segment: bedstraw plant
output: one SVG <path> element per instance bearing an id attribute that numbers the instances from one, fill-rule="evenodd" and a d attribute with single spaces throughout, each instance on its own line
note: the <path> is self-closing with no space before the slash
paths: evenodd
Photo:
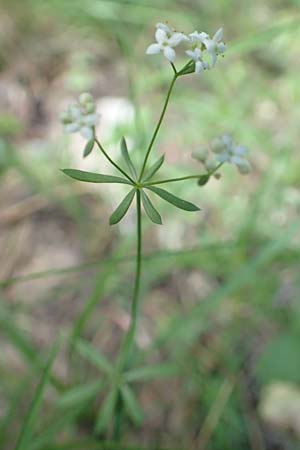
<path id="1" fill-rule="evenodd" d="M 235 143 L 231 137 L 226 135 L 214 139 L 209 145 L 200 147 L 191 154 L 202 166 L 200 173 L 184 175 L 178 178 L 160 179 L 159 172 L 164 162 L 164 156 L 159 157 L 153 164 L 149 166 L 149 158 L 153 150 L 156 139 L 164 119 L 174 86 L 179 79 L 188 75 L 202 76 L 215 67 L 220 56 L 224 55 L 226 48 L 221 27 L 211 38 L 208 33 L 195 31 L 187 35 L 172 29 L 168 24 L 158 23 L 156 27 L 155 40 L 146 50 L 147 55 L 163 54 L 170 66 L 172 77 L 160 115 L 148 145 L 144 150 L 140 168 L 133 164 L 124 136 L 120 144 L 122 166 L 116 162 L 102 144 L 97 134 L 96 129 L 100 117 L 97 112 L 93 96 L 88 93 L 81 94 L 78 102 L 72 104 L 60 115 L 65 131 L 69 133 L 79 132 L 87 140 L 82 157 L 86 157 L 97 147 L 118 173 L 118 176 L 109 174 L 95 173 L 72 169 L 62 169 L 66 175 L 76 180 L 93 183 L 120 183 L 128 186 L 128 192 L 109 219 L 111 226 L 119 223 L 125 216 L 132 204 L 136 206 L 136 259 L 135 278 L 131 303 L 131 319 L 129 327 L 123 339 L 117 360 L 114 366 L 99 352 L 97 356 L 97 360 L 108 380 L 109 389 L 101 407 L 95 426 L 96 433 L 100 434 L 112 429 L 113 439 L 120 439 L 122 431 L 122 424 L 127 415 L 138 425 L 141 421 L 141 412 L 131 384 L 138 379 L 138 374 L 145 372 L 146 368 L 132 369 L 130 363 L 134 347 L 139 315 L 140 291 L 142 276 L 142 248 L 143 232 L 142 225 L 143 211 L 155 225 L 162 225 L 162 217 L 148 194 L 153 194 L 177 208 L 190 212 L 201 213 L 201 209 L 189 201 L 179 198 L 161 186 L 165 184 L 187 181 L 195 183 L 196 188 L 203 187 L 213 176 L 219 180 L 221 167 L 228 162 L 235 165 L 241 174 L 247 174 L 252 169 L 246 157 L 247 149 Z M 176 66 L 179 48 L 184 48 L 183 56 L 188 60 L 180 69 Z M 148 373 L 155 373 L 155 366 Z M 86 354 L 90 349 L 82 348 Z"/>

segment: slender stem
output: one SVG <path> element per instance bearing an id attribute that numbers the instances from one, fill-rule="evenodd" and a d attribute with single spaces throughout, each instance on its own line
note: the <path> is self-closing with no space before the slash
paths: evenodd
<path id="1" fill-rule="evenodd" d="M 142 223 L 141 200 L 141 194 L 139 188 L 136 193 L 137 221 L 137 241 L 136 264 L 135 281 L 131 309 L 131 322 L 123 343 L 117 367 L 117 371 L 118 377 L 122 377 L 122 374 L 127 367 L 129 362 L 134 342 L 137 325 L 138 315 L 139 297 L 141 276 L 142 256 Z M 115 416 L 113 436 L 113 440 L 116 441 L 120 440 L 122 428 L 122 423 L 124 412 L 124 405 L 120 394 L 118 394 L 118 399 L 115 410 Z"/>
<path id="2" fill-rule="evenodd" d="M 121 173 L 130 181 L 134 184 L 135 184 L 135 182 L 120 166 L 114 161 L 112 159 L 105 150 L 102 145 L 97 138 L 95 138 L 95 142 L 96 142 L 99 148 L 103 154 L 114 167 Z"/>
<path id="3" fill-rule="evenodd" d="M 122 366 L 126 365 L 128 359 L 133 345 L 136 329 L 138 313 L 138 308 L 140 287 L 142 255 L 142 224 L 141 201 L 141 194 L 138 188 L 136 195 L 137 219 L 137 244 L 136 263 L 135 282 L 134 286 L 132 302 L 131 307 L 131 322 L 127 334 L 125 338 L 124 345 L 121 358 Z"/>
<path id="4" fill-rule="evenodd" d="M 149 156 L 154 143 L 159 130 L 165 114 L 171 94 L 175 83 L 177 79 L 177 71 L 174 75 L 170 85 L 164 105 L 158 122 L 153 134 L 152 138 L 150 142 L 146 153 L 141 171 L 139 178 L 140 182 L 144 173 Z"/>
<path id="5" fill-rule="evenodd" d="M 202 176 L 209 175 L 207 174 L 200 174 L 198 175 L 194 175 L 177 178 L 165 179 L 166 180 L 157 181 L 153 181 L 144 183 L 144 186 L 149 186 L 154 185 L 167 183 L 171 182 L 182 181 L 190 179 L 198 179 Z"/>
<path id="6" fill-rule="evenodd" d="M 215 169 L 208 172 L 204 174 L 200 174 L 187 176 L 176 178 L 167 179 L 158 181 L 154 181 L 143 183 L 143 186 L 149 186 L 154 185 L 167 183 L 172 182 L 182 181 L 190 179 L 198 179 L 205 176 L 210 176 L 218 170 L 223 164 L 224 163 L 220 163 Z"/>

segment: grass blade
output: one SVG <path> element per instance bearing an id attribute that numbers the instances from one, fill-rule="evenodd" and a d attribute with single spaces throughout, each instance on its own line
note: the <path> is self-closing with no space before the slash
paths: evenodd
<path id="1" fill-rule="evenodd" d="M 38 384 L 28 412 L 25 417 L 25 419 L 16 443 L 15 450 L 22 450 L 28 448 L 28 442 L 33 432 L 36 420 L 42 403 L 43 395 L 49 381 L 50 372 L 55 359 L 56 355 L 58 351 L 58 345 L 59 344 L 55 343 L 51 350 L 49 358 L 42 375 Z"/>

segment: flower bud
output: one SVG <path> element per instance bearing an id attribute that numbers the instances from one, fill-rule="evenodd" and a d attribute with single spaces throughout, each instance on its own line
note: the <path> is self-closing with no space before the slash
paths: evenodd
<path id="1" fill-rule="evenodd" d="M 209 172 L 215 170 L 218 165 L 218 162 L 214 159 L 210 159 L 205 162 L 205 166 L 206 168 Z"/>
<path id="2" fill-rule="evenodd" d="M 95 104 L 91 102 L 89 102 L 84 105 L 85 111 L 88 114 L 94 113 L 96 108 L 95 109 Z"/>
<path id="3" fill-rule="evenodd" d="M 68 124 L 72 122 L 72 120 L 69 114 L 70 113 L 63 111 L 65 112 L 61 112 L 59 116 L 60 122 L 65 125 L 66 124 Z"/>
<path id="4" fill-rule="evenodd" d="M 79 97 L 79 102 L 84 106 L 89 103 L 94 103 L 94 101 L 93 97 L 90 93 L 86 92 L 84 93 L 82 93 Z"/>
<path id="5" fill-rule="evenodd" d="M 214 153 L 220 153 L 222 152 L 224 148 L 224 144 L 222 140 L 219 138 L 215 138 L 211 143 L 211 148 Z"/>
<path id="6" fill-rule="evenodd" d="M 238 169 L 241 174 L 249 174 L 251 171 L 251 165 L 248 160 L 244 159 L 242 159 L 242 161 L 237 164 Z"/>
<path id="7" fill-rule="evenodd" d="M 203 163 L 205 162 L 208 156 L 208 149 L 205 147 L 200 147 L 192 153 L 192 157 L 197 160 Z"/>

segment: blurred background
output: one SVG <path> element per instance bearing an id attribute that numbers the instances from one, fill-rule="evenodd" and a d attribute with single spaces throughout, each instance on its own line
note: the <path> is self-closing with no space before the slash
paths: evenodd
<path id="1" fill-rule="evenodd" d="M 156 22 L 166 20 L 183 32 L 206 31 L 212 34 L 223 25 L 228 50 L 215 69 L 200 76 L 183 77 L 178 81 L 152 157 L 166 153 L 166 163 L 160 176 L 173 177 L 202 171 L 190 157 L 192 150 L 227 132 L 250 149 L 252 174 L 242 178 L 233 166 L 224 167 L 221 180 L 213 180 L 201 189 L 193 181 L 168 186 L 171 191 L 200 205 L 203 212 L 190 215 L 156 199 L 155 203 L 163 215 L 163 227 L 154 226 L 144 217 L 144 262 L 141 315 L 135 365 L 165 364 L 153 380 L 139 382 L 134 388 L 144 416 L 140 427 L 126 422 L 122 447 L 224 450 L 283 450 L 300 448 L 300 324 L 299 313 L 300 283 L 300 160 L 299 151 L 300 95 L 299 72 L 300 13 L 298 0 L 218 0 L 122 0 L 0 0 L 0 345 L 0 448 L 11 449 L 22 426 L 44 362 L 57 335 L 63 333 L 71 344 L 80 338 L 99 349 L 113 362 L 129 322 L 129 301 L 132 290 L 135 246 L 135 215 L 133 210 L 119 226 L 109 227 L 108 217 L 126 192 L 117 185 L 98 186 L 69 180 L 58 170 L 67 167 L 112 173 L 97 150 L 82 161 L 83 138 L 63 135 L 57 115 L 84 90 L 93 92 L 101 118 L 97 133 L 111 154 L 118 158 L 120 136 L 125 135 L 131 144 L 133 158 L 139 161 L 157 119 L 173 72 L 161 56 L 145 57 L 145 48 L 152 42 Z M 57 358 L 36 424 L 31 450 L 73 448 L 67 443 L 77 441 L 76 449 L 105 448 L 82 446 L 79 440 L 91 437 L 104 392 L 94 389 L 101 372 L 81 353 L 65 343 Z M 61 401 L 67 388 L 78 394 Z"/>

